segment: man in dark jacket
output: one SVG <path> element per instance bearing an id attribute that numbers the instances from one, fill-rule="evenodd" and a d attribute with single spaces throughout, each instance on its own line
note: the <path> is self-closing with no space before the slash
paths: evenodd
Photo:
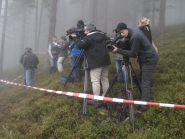
<path id="1" fill-rule="evenodd" d="M 85 28 L 85 32 L 86 36 L 83 40 L 77 39 L 76 38 L 75 43 L 79 49 L 84 49 L 85 55 L 87 59 L 87 68 L 90 69 L 90 74 L 92 85 L 94 95 L 100 95 L 100 82 L 101 80 L 103 90 L 103 94 L 102 95 L 104 96 L 108 88 L 109 88 L 108 73 L 110 63 L 110 59 L 108 51 L 106 48 L 106 40 L 109 39 L 106 35 L 106 34 L 100 31 L 97 31 L 92 23 L 88 23 L 90 24 L 86 24 Z M 77 36 L 73 34 L 72 36 L 74 37 Z"/>
<path id="2" fill-rule="evenodd" d="M 121 33 L 121 36 L 126 38 L 129 39 L 129 43 L 131 48 L 131 50 L 125 50 L 118 48 L 114 46 L 114 51 L 113 49 L 114 54 L 116 52 L 124 55 L 128 57 L 138 57 L 138 61 L 141 67 L 142 77 L 142 96 L 141 100 L 144 101 L 150 101 L 151 95 L 151 84 L 152 76 L 155 66 L 158 61 L 158 55 L 148 38 L 146 37 L 140 29 L 128 29 L 126 24 L 124 23 L 119 23 L 117 26 L 117 32 Z M 149 107 L 143 104 L 138 112 L 140 114 L 145 111 L 148 110 Z"/>
<path id="3" fill-rule="evenodd" d="M 27 48 L 27 54 L 24 56 L 23 61 L 23 65 L 26 71 L 26 85 L 30 86 L 32 85 L 34 80 L 35 71 L 37 68 L 37 64 L 38 66 L 39 61 L 36 55 L 34 53 L 33 55 L 32 48 Z"/>
<path id="4" fill-rule="evenodd" d="M 23 61 L 24 57 L 27 53 L 27 49 L 26 47 L 23 55 L 22 55 L 20 59 L 20 63 L 23 65 L 24 69 L 24 83 L 26 86 L 26 70 L 23 64 Z"/>

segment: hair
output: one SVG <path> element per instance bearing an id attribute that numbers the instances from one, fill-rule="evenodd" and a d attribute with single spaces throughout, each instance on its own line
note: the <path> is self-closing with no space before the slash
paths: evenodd
<path id="1" fill-rule="evenodd" d="M 150 20 L 145 17 L 144 17 L 140 19 L 140 22 L 145 25 L 149 25 L 150 24 Z"/>

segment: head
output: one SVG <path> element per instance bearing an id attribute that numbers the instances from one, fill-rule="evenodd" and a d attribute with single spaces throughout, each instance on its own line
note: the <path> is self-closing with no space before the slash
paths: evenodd
<path id="1" fill-rule="evenodd" d="M 121 22 L 121 23 L 118 24 L 116 30 L 116 32 L 121 34 L 122 37 L 127 37 L 128 35 L 128 29 L 126 24 Z"/>
<path id="2" fill-rule="evenodd" d="M 80 19 L 77 23 L 77 29 L 82 29 L 83 31 L 84 27 L 84 22 L 81 20 Z"/>
<path id="3" fill-rule="evenodd" d="M 53 36 L 52 39 L 53 42 L 56 42 L 57 41 L 57 37 L 55 36 Z"/>
<path id="4" fill-rule="evenodd" d="M 141 18 L 138 24 L 139 24 L 139 26 L 145 25 L 149 25 L 150 24 L 150 20 L 144 17 L 142 18 Z"/>
<path id="5" fill-rule="evenodd" d="M 87 34 L 91 31 L 95 30 L 94 24 L 92 23 L 87 23 L 85 26 L 84 31 L 85 29 L 84 33 Z"/>
<path id="6" fill-rule="evenodd" d="M 32 53 L 32 48 L 28 47 L 30 48 L 27 48 L 27 52 L 30 53 Z"/>
<path id="7" fill-rule="evenodd" d="M 67 40 L 66 36 L 61 36 L 61 41 L 63 42 Z"/>

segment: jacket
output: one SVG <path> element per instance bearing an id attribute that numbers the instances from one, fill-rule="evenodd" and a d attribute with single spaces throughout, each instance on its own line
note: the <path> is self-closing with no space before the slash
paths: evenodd
<path id="1" fill-rule="evenodd" d="M 138 62 L 141 64 L 147 64 L 152 65 L 157 63 L 159 58 L 157 53 L 149 40 L 145 35 L 140 29 L 129 29 L 127 38 L 129 39 L 129 44 L 131 48 L 131 50 L 123 50 L 119 48 L 118 48 L 117 52 L 124 55 L 128 57 L 135 57 L 135 59 L 138 55 Z"/>
<path id="2" fill-rule="evenodd" d="M 85 54 L 87 61 L 87 68 L 92 69 L 106 66 L 110 64 L 110 58 L 109 53 L 106 47 L 106 40 L 110 39 L 106 36 L 106 34 L 100 31 L 91 31 L 91 32 L 87 34 L 87 35 L 82 42 L 80 39 L 76 39 L 75 42 L 78 48 L 83 49 L 84 49 Z"/>
<path id="3" fill-rule="evenodd" d="M 28 53 L 24 55 L 23 60 L 23 65 L 25 69 L 36 69 L 39 62 L 39 61 L 36 55 L 32 53 Z"/>
<path id="4" fill-rule="evenodd" d="M 151 43 L 152 43 L 152 36 L 151 32 L 150 27 L 149 25 L 142 25 L 144 26 L 140 26 L 139 29 L 144 33 Z"/>
<path id="5" fill-rule="evenodd" d="M 67 57 L 68 55 L 69 45 L 67 41 L 64 41 L 64 43 L 63 41 L 59 47 L 60 52 L 58 56 L 61 57 Z"/>
<path id="6" fill-rule="evenodd" d="M 49 46 L 48 53 L 49 51 L 49 55 L 55 57 L 53 58 L 58 58 L 59 53 L 59 49 L 58 45 L 60 45 L 60 43 L 56 42 L 51 42 Z"/>

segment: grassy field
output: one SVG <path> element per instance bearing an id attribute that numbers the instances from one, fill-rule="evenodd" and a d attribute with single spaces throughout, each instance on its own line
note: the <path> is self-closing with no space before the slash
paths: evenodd
<path id="1" fill-rule="evenodd" d="M 0 88 L 0 138 L 5 139 L 13 138 L 18 139 L 121 139 L 125 138 L 130 139 L 176 139 L 185 138 L 185 133 L 184 129 L 185 125 L 185 111 L 182 109 L 178 109 L 159 107 L 150 107 L 150 109 L 140 117 L 135 117 L 135 131 L 131 133 L 131 126 L 129 122 L 119 122 L 115 115 L 110 121 L 104 124 L 100 123 L 108 117 L 108 113 L 105 109 L 95 108 L 91 106 L 88 106 L 86 116 L 79 117 L 79 111 L 81 99 L 38 91 L 36 90 L 10 85 L 6 85 Z M 167 32 L 164 34 L 153 33 L 153 39 L 155 44 L 159 50 L 159 56 L 160 58 L 155 70 L 153 77 L 154 86 L 153 87 L 154 96 L 152 101 L 155 102 L 178 104 L 185 104 L 185 61 L 185 26 L 175 26 L 169 28 Z M 65 89 L 59 78 L 64 75 L 68 75 L 70 68 L 69 58 L 64 64 L 65 70 L 61 73 L 56 73 L 50 76 L 49 71 L 43 70 L 44 66 L 45 56 L 40 56 L 40 63 L 36 73 L 34 86 L 42 88 L 75 92 L 83 92 L 83 81 L 80 83 L 68 83 Z M 19 65 L 4 72 L 4 78 L 10 81 L 23 74 L 22 66 Z M 110 81 L 112 80 L 115 74 L 115 64 L 113 59 L 111 59 L 112 63 L 110 68 L 109 77 Z M 137 74 L 139 71 L 137 63 L 135 59 L 131 59 L 131 61 Z M 140 100 L 140 95 L 137 89 L 134 92 L 134 99 Z M 111 95 L 120 94 L 120 90 L 114 89 L 111 91 Z M 88 93 L 92 94 L 91 82 L 89 78 L 88 89 Z M 23 78 L 19 78 L 15 82 L 23 84 Z M 116 84 L 114 88 L 121 88 L 125 84 Z M 138 105 L 133 107 L 137 109 Z M 0 86 L 3 85 L 1 82 Z"/>

